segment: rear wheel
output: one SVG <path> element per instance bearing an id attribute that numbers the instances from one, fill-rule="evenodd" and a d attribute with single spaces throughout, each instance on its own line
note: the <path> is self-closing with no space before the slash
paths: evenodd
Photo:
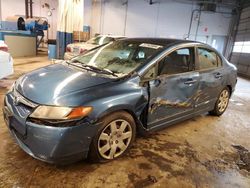
<path id="1" fill-rule="evenodd" d="M 126 112 L 116 112 L 106 117 L 101 120 L 102 124 L 96 136 L 93 138 L 89 153 L 89 159 L 92 161 L 101 162 L 105 162 L 119 157 L 123 155 L 130 147 L 135 138 L 136 128 L 136 126 L 134 120 L 132 116 Z"/>
<path id="2" fill-rule="evenodd" d="M 213 110 L 209 112 L 211 115 L 215 115 L 218 116 L 222 115 L 225 111 L 228 105 L 230 96 L 230 92 L 228 88 L 229 87 L 227 87 L 223 89 L 220 94 L 216 102 L 215 106 Z"/>

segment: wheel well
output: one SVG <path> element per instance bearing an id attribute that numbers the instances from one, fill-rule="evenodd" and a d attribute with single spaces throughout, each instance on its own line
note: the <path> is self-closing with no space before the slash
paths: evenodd
<path id="1" fill-rule="evenodd" d="M 131 115 L 133 118 L 136 124 L 137 127 L 139 122 L 140 121 L 137 117 L 135 113 L 132 111 L 127 109 L 123 109 L 118 111 L 123 111 Z"/>
<path id="2" fill-rule="evenodd" d="M 125 112 L 132 116 L 133 120 L 134 119 L 136 126 L 137 130 L 141 128 L 139 127 L 142 126 L 145 128 L 143 125 L 143 121 L 142 123 L 141 120 L 137 118 L 136 114 L 132 111 L 128 109 L 120 109 L 116 111 L 112 111 L 108 113 L 107 113 L 100 118 L 101 119 L 107 116 L 108 116 L 113 113 L 118 112 Z"/>

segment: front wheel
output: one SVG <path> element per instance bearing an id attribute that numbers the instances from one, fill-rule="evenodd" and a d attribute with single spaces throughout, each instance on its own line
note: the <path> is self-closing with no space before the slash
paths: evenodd
<path id="1" fill-rule="evenodd" d="M 123 155 L 130 147 L 135 138 L 136 130 L 136 126 L 134 120 L 132 116 L 126 112 L 116 112 L 107 116 L 101 120 L 102 124 L 97 133 L 95 137 L 93 138 L 89 153 L 89 160 L 97 162 L 105 162 L 119 157 Z"/>
<path id="2" fill-rule="evenodd" d="M 229 87 L 227 87 L 223 89 L 220 94 L 216 102 L 215 106 L 213 110 L 209 112 L 211 115 L 215 115 L 218 116 L 222 115 L 225 111 L 228 105 L 230 96 L 230 92 L 228 88 Z"/>

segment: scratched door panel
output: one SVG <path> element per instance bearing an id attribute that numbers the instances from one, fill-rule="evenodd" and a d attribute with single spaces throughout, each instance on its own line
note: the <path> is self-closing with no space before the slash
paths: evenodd
<path id="1" fill-rule="evenodd" d="M 191 114 L 194 110 L 194 105 L 195 105 L 194 101 L 196 100 L 200 77 L 198 72 L 190 72 L 169 76 L 162 76 L 157 79 L 159 79 L 158 84 L 154 83 L 157 81 L 150 81 L 150 98 L 148 114 L 148 127 L 150 128 L 156 126 L 165 122 L 166 124 L 170 120 L 177 119 L 184 115 Z"/>
<path id="2" fill-rule="evenodd" d="M 216 69 L 212 70 L 204 71 L 200 72 L 200 79 L 201 77 L 199 88 L 198 90 L 199 96 L 196 101 L 196 106 L 195 104 L 196 110 L 196 111 L 200 111 L 202 109 L 206 108 L 211 110 L 211 108 L 213 108 L 219 94 L 223 88 L 223 86 L 226 84 L 222 84 L 226 81 L 226 78 L 222 69 Z M 216 76 L 219 72 L 220 73 L 222 77 L 218 78 L 216 78 Z"/>

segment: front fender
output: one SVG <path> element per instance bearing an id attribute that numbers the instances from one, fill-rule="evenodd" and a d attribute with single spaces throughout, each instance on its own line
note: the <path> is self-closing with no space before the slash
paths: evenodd
<path id="1" fill-rule="evenodd" d="M 108 114 L 118 111 L 125 110 L 129 112 L 138 119 L 146 105 L 147 105 L 148 100 L 147 95 L 145 92 L 141 91 L 142 92 L 136 92 L 120 95 L 112 96 L 105 98 L 96 100 L 91 102 L 85 105 L 93 106 L 94 110 L 93 111 L 89 116 L 90 120 L 94 122 L 98 121 L 100 119 Z"/>

